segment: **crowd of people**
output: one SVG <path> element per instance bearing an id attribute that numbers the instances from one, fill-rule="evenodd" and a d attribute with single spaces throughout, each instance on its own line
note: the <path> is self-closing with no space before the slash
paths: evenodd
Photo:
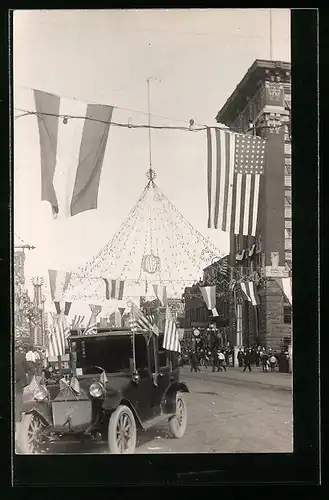
<path id="1" fill-rule="evenodd" d="M 239 367 L 243 367 L 245 372 L 247 368 L 251 372 L 251 365 L 255 365 L 257 367 L 262 367 L 263 372 L 267 372 L 269 371 L 273 372 L 277 370 L 282 373 L 289 373 L 290 369 L 290 362 L 289 355 L 288 351 L 283 349 L 279 352 L 271 350 L 273 349 L 257 348 L 241 348 L 238 352 L 237 356 L 238 362 Z"/>
<path id="2" fill-rule="evenodd" d="M 259 348 L 240 348 L 237 354 L 237 359 L 238 367 L 243 368 L 243 371 L 252 371 L 252 366 L 262 367 L 263 372 L 273 372 L 278 371 L 282 373 L 289 373 L 290 369 L 290 361 L 288 351 L 282 350 L 279 353 L 272 350 L 258 347 Z M 234 350 L 231 348 L 218 348 L 211 350 L 203 350 L 189 349 L 183 350 L 181 358 L 181 364 L 189 363 L 190 367 L 190 371 L 200 371 L 200 366 L 207 367 L 212 365 L 212 371 L 226 371 L 227 367 L 235 365 L 234 356 Z"/>

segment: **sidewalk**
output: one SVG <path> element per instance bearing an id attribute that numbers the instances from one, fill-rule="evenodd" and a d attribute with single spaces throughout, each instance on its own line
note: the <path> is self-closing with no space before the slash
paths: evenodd
<path id="1" fill-rule="evenodd" d="M 208 369 L 200 368 L 200 372 L 190 372 L 190 366 L 184 366 L 182 369 L 182 374 L 188 374 L 194 377 L 216 380 L 229 380 L 246 383 L 245 382 L 263 385 L 266 386 L 270 386 L 274 388 L 292 391 L 292 374 L 288 373 L 268 372 L 263 372 L 261 367 L 252 366 L 252 372 L 247 371 L 243 373 L 243 368 L 233 367 L 228 367 L 226 372 L 212 372 L 212 368 L 208 366 Z"/>

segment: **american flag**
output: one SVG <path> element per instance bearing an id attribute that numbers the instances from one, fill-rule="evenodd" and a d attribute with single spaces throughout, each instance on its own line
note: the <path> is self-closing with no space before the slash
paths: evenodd
<path id="1" fill-rule="evenodd" d="M 176 323 L 168 307 L 167 309 L 164 334 L 163 343 L 163 348 L 167 350 L 177 352 L 181 352 L 181 348 L 179 338 L 179 336 Z"/>
<path id="2" fill-rule="evenodd" d="M 136 305 L 132 303 L 131 306 L 131 310 L 130 325 L 131 329 L 135 329 L 139 330 L 150 331 L 150 330 L 157 335 L 159 335 L 159 329 L 157 325 L 153 323 L 150 322 L 147 318 L 140 310 Z"/>
<path id="3" fill-rule="evenodd" d="M 64 321 L 61 315 L 57 315 L 56 313 L 51 313 L 51 317 L 52 321 L 49 326 L 50 331 L 48 335 L 48 356 L 61 356 L 65 354 L 65 350 L 66 340 L 65 336 L 67 336 L 67 329 Z"/>
<path id="4" fill-rule="evenodd" d="M 208 162 L 208 227 L 236 234 L 255 236 L 257 220 L 260 184 L 260 177 L 263 173 L 265 160 L 265 150 L 266 140 L 256 136 L 234 133 L 214 128 L 207 128 Z"/>

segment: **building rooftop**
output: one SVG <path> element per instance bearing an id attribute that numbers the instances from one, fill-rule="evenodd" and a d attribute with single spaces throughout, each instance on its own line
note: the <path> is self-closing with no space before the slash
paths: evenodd
<path id="1" fill-rule="evenodd" d="M 248 99 L 252 97 L 260 84 L 265 80 L 269 71 L 278 73 L 283 81 L 285 79 L 290 81 L 291 63 L 280 61 L 274 61 L 257 59 L 250 67 L 244 77 L 238 84 L 233 92 L 224 105 L 220 110 L 215 118 L 218 123 L 222 123 L 226 125 L 231 125 L 233 111 L 236 117 L 237 108 L 241 111 L 245 108 Z"/>

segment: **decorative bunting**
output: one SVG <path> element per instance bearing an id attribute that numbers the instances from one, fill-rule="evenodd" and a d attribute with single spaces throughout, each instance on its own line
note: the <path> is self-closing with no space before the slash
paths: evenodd
<path id="1" fill-rule="evenodd" d="M 124 281 L 116 280 L 110 280 L 106 278 L 103 278 L 105 283 L 106 289 L 105 295 L 107 300 L 112 299 L 121 300 L 123 299 L 124 285 Z"/>
<path id="2" fill-rule="evenodd" d="M 245 282 L 241 282 L 240 285 L 243 294 L 245 298 L 245 299 L 252 303 L 253 307 L 259 305 L 259 297 L 256 288 L 255 283 L 252 281 L 247 281 Z"/>
<path id="3" fill-rule="evenodd" d="M 154 292 L 157 298 L 163 306 L 167 306 L 168 303 L 166 286 L 158 285 L 154 284 L 153 287 Z"/>
<path id="4" fill-rule="evenodd" d="M 289 303 L 290 304 L 292 304 L 292 282 L 291 277 L 286 277 L 288 278 L 275 278 L 278 284 L 283 292 Z"/>
<path id="5" fill-rule="evenodd" d="M 52 270 L 47 271 L 49 275 L 49 279 L 51 295 L 52 300 L 59 302 L 61 300 L 64 293 L 68 287 L 71 277 L 71 273 L 62 271 Z"/>
<path id="6" fill-rule="evenodd" d="M 214 317 L 218 316 L 218 313 L 216 307 L 216 286 L 211 286 L 207 287 L 199 287 L 200 291 L 208 309 L 208 310 L 212 311 L 212 313 Z"/>

